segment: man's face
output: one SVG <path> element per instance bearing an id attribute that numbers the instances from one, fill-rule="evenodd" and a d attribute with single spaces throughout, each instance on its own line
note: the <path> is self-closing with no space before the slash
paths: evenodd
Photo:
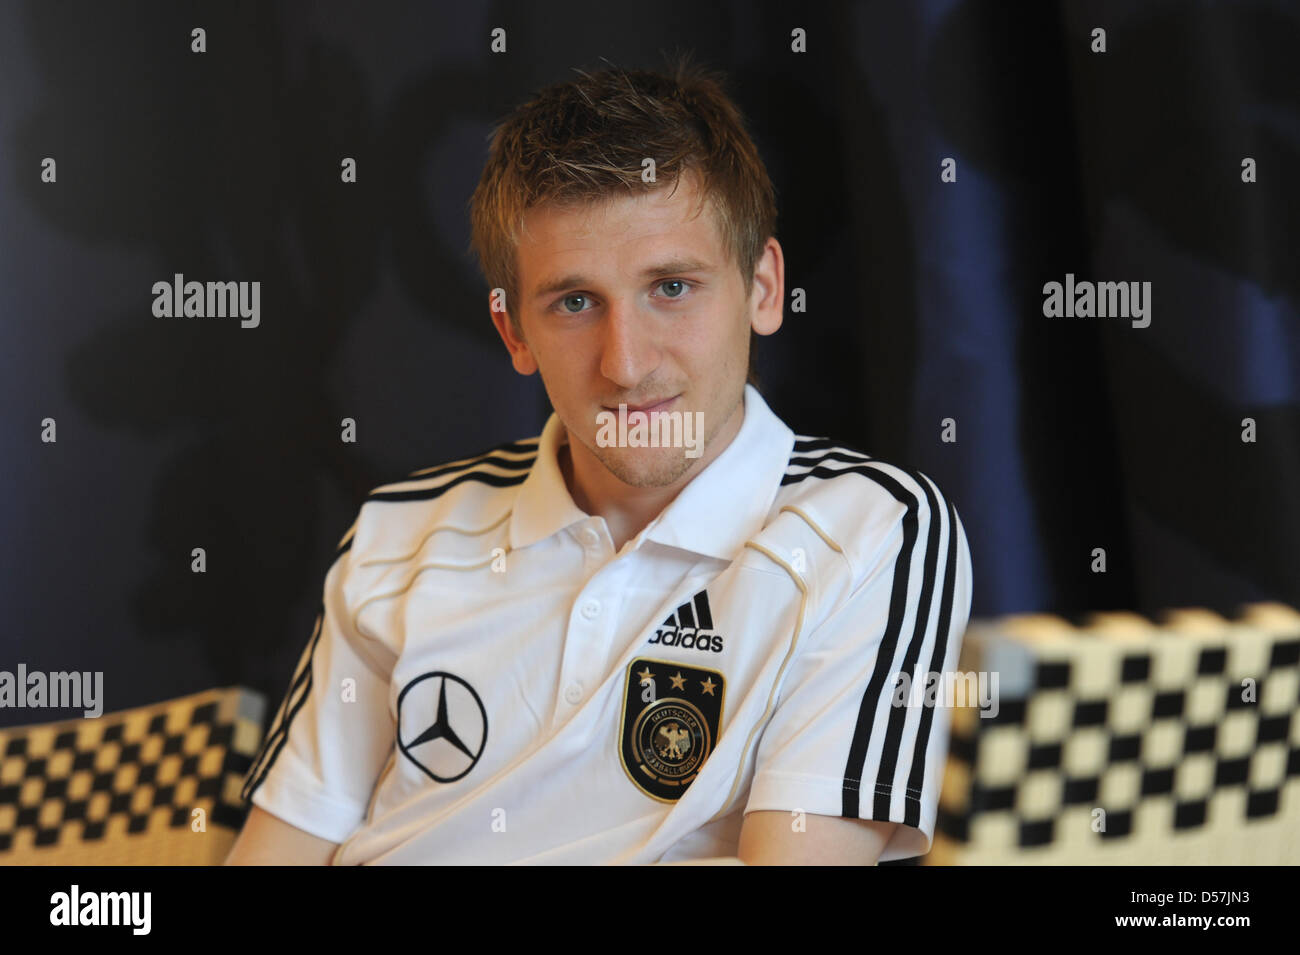
<path id="1" fill-rule="evenodd" d="M 712 459 L 709 446 L 721 431 L 724 443 L 734 435 L 747 374 L 750 329 L 769 335 L 780 323 L 782 288 L 772 289 L 769 274 L 747 295 L 738 268 L 726 252 L 709 205 L 697 214 L 697 178 L 688 172 L 670 198 L 668 187 L 576 208 L 550 205 L 529 209 L 517 249 L 520 301 L 506 306 L 518 320 L 522 337 L 514 334 L 505 316 L 493 316 L 521 374 L 539 370 L 553 408 L 569 432 L 572 455 L 590 454 L 623 483 L 637 487 L 660 487 L 674 483 L 691 469 Z M 697 435 L 692 457 L 686 447 L 635 447 L 601 446 L 602 411 L 617 414 L 622 403 L 628 411 L 681 412 L 683 424 L 702 424 L 703 453 Z M 780 251 L 777 245 L 775 275 L 780 285 Z M 769 250 L 763 262 L 772 272 Z"/>

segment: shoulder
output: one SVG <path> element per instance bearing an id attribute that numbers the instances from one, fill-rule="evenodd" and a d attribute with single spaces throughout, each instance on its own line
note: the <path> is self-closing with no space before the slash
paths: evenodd
<path id="1" fill-rule="evenodd" d="M 795 434 L 793 448 L 769 517 L 769 525 L 801 523 L 828 549 L 841 553 L 852 587 L 861 583 L 883 560 L 925 553 L 930 561 L 943 559 L 946 551 L 964 545 L 955 506 L 929 474 L 902 464 L 881 460 L 857 448 L 828 438 Z"/>
<path id="2" fill-rule="evenodd" d="M 446 524 L 472 529 L 490 526 L 508 516 L 520 486 L 527 477 L 537 457 L 539 437 L 535 436 L 504 443 L 462 458 L 418 469 L 372 489 L 363 501 L 353 525 L 339 545 L 371 556 L 409 553 L 424 539 L 431 527 Z"/>

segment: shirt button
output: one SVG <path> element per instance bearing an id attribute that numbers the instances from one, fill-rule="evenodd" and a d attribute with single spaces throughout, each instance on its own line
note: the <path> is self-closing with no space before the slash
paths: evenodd
<path id="1" fill-rule="evenodd" d="M 567 702 L 572 705 L 576 705 L 582 700 L 583 694 L 583 689 L 581 684 L 576 682 L 569 685 L 564 691 L 564 697 Z"/>
<path id="2" fill-rule="evenodd" d="M 580 613 L 587 619 L 593 619 L 599 615 L 601 611 L 601 605 L 599 601 L 594 599 L 589 599 L 583 603 L 580 609 Z"/>
<path id="3" fill-rule="evenodd" d="M 584 544 L 590 547 L 594 547 L 600 542 L 600 536 L 595 529 L 588 527 L 582 531 L 581 537 Z"/>

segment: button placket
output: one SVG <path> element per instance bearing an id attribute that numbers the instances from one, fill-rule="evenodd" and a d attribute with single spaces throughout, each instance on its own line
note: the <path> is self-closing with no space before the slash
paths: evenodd
<path id="1" fill-rule="evenodd" d="M 618 593 L 619 581 L 624 577 L 623 568 L 605 567 L 595 572 L 578 595 L 574 610 L 569 619 L 569 631 L 565 642 L 563 663 L 558 684 L 557 718 L 563 718 L 568 712 L 586 702 L 594 690 L 609 650 L 610 627 L 614 624 L 610 617 L 611 595 Z M 599 536 L 593 529 L 592 533 L 599 544 Z"/>

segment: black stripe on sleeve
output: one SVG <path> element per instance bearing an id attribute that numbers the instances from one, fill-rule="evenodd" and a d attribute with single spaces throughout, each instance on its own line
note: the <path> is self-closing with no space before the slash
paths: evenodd
<path id="1" fill-rule="evenodd" d="M 407 483 L 411 481 L 421 481 L 435 478 L 449 474 L 473 469 L 489 464 L 508 470 L 529 470 L 536 458 L 536 453 L 522 458 L 504 458 L 493 454 L 464 463 L 439 466 L 422 471 L 414 472 L 406 478 L 391 483 Z"/>
<path id="2" fill-rule="evenodd" d="M 956 575 L 958 566 L 958 551 L 957 547 L 960 523 L 951 501 L 947 501 L 948 523 L 948 542 L 945 563 L 943 593 L 941 599 L 935 644 L 933 648 L 928 672 L 941 672 L 946 658 L 951 627 Z M 912 793 L 917 793 L 915 822 L 913 821 L 912 800 L 908 799 L 908 824 L 915 826 L 919 823 L 919 793 L 923 792 L 927 750 L 933 716 L 933 708 L 925 705 L 922 709 L 919 728 L 913 751 L 911 768 L 907 785 L 910 797 Z"/>
<path id="3" fill-rule="evenodd" d="M 825 450 L 833 450 L 857 454 L 861 459 L 866 459 L 870 456 L 856 449 L 844 445 L 826 437 L 817 437 L 797 436 L 793 446 L 793 451 L 799 453 L 806 453 Z"/>
<path id="4" fill-rule="evenodd" d="M 839 450 L 832 450 L 819 455 L 805 457 L 791 457 L 787 466 L 809 466 L 816 465 L 824 461 L 837 461 L 855 464 L 862 464 L 872 460 L 868 457 L 858 455 L 854 452 Z"/>
<path id="5" fill-rule="evenodd" d="M 850 469 L 874 481 L 907 508 L 902 520 L 903 540 L 895 564 L 886 629 L 877 653 L 874 670 L 862 697 L 846 763 L 842 791 L 842 817 L 861 818 L 859 796 L 866 756 L 871 739 L 876 710 L 893 667 L 893 660 L 905 613 L 911 573 L 912 553 L 918 533 L 919 500 L 890 475 L 873 466 Z M 888 795 L 884 800 L 884 815 L 876 818 L 888 818 Z M 880 795 L 877 791 L 874 809 L 878 814 L 880 807 Z M 882 769 L 889 755 L 886 751 L 882 756 Z M 835 471 L 829 477 L 845 472 Z"/>
<path id="6" fill-rule="evenodd" d="M 451 474 L 471 472 L 485 465 L 492 465 L 505 470 L 530 470 L 537 456 L 540 436 L 494 446 L 479 453 L 454 462 L 413 471 L 400 479 L 386 482 L 378 487 L 426 481 Z M 367 498 L 386 500 L 391 498 L 373 491 Z M 514 453 L 523 454 L 523 458 L 511 458 L 501 456 Z"/>
<path id="7" fill-rule="evenodd" d="M 374 491 L 367 497 L 367 501 L 399 502 L 436 499 L 452 488 L 462 483 L 469 482 L 481 483 L 494 487 L 507 487 L 522 484 L 526 479 L 527 473 L 516 475 L 499 475 L 484 471 L 471 470 L 432 488 L 419 488 L 402 491 Z M 527 463 L 530 470 L 534 459 L 530 459 Z"/>
<path id="8" fill-rule="evenodd" d="M 249 775 L 242 793 L 244 799 L 249 799 L 264 775 L 259 763 L 265 759 L 279 737 L 287 732 L 287 720 L 292 718 L 289 712 L 296 691 L 310 678 L 311 654 L 324 619 L 325 608 L 322 604 L 308 644 L 309 649 L 302 656 L 291 680 L 289 688 L 260 748 L 253 761 Z M 350 551 L 353 543 L 356 527 L 355 521 L 337 548 L 330 570 L 342 556 Z M 249 787 L 254 777 L 258 777 L 258 782 Z"/>
<path id="9" fill-rule="evenodd" d="M 917 601 L 912 634 L 906 648 L 900 671 L 908 674 L 910 679 L 927 679 L 928 672 L 917 674 L 916 666 L 928 629 L 935 588 L 939 547 L 945 515 L 928 480 L 918 473 L 909 471 L 908 475 L 921 487 L 926 496 L 928 512 L 921 592 Z M 888 819 L 892 794 L 910 707 L 890 705 L 874 794 L 873 819 Z M 916 827 L 919 823 L 919 793 L 906 790 L 904 797 L 906 825 Z M 879 703 L 878 698 L 863 701 L 875 710 Z"/>
<path id="10" fill-rule="evenodd" d="M 412 472 L 405 479 L 416 479 L 436 476 L 441 473 L 472 466 L 498 454 L 537 452 L 541 436 L 537 436 L 491 447 L 448 464 L 434 466 Z"/>
<path id="11" fill-rule="evenodd" d="M 287 692 L 279 713 L 278 724 L 266 737 L 241 794 L 244 799 L 250 801 L 257 789 L 261 786 L 283 747 L 293 720 L 306 701 L 312 686 L 312 669 L 315 650 L 324 627 L 325 609 L 322 603 L 313 633 L 299 669 Z"/>

